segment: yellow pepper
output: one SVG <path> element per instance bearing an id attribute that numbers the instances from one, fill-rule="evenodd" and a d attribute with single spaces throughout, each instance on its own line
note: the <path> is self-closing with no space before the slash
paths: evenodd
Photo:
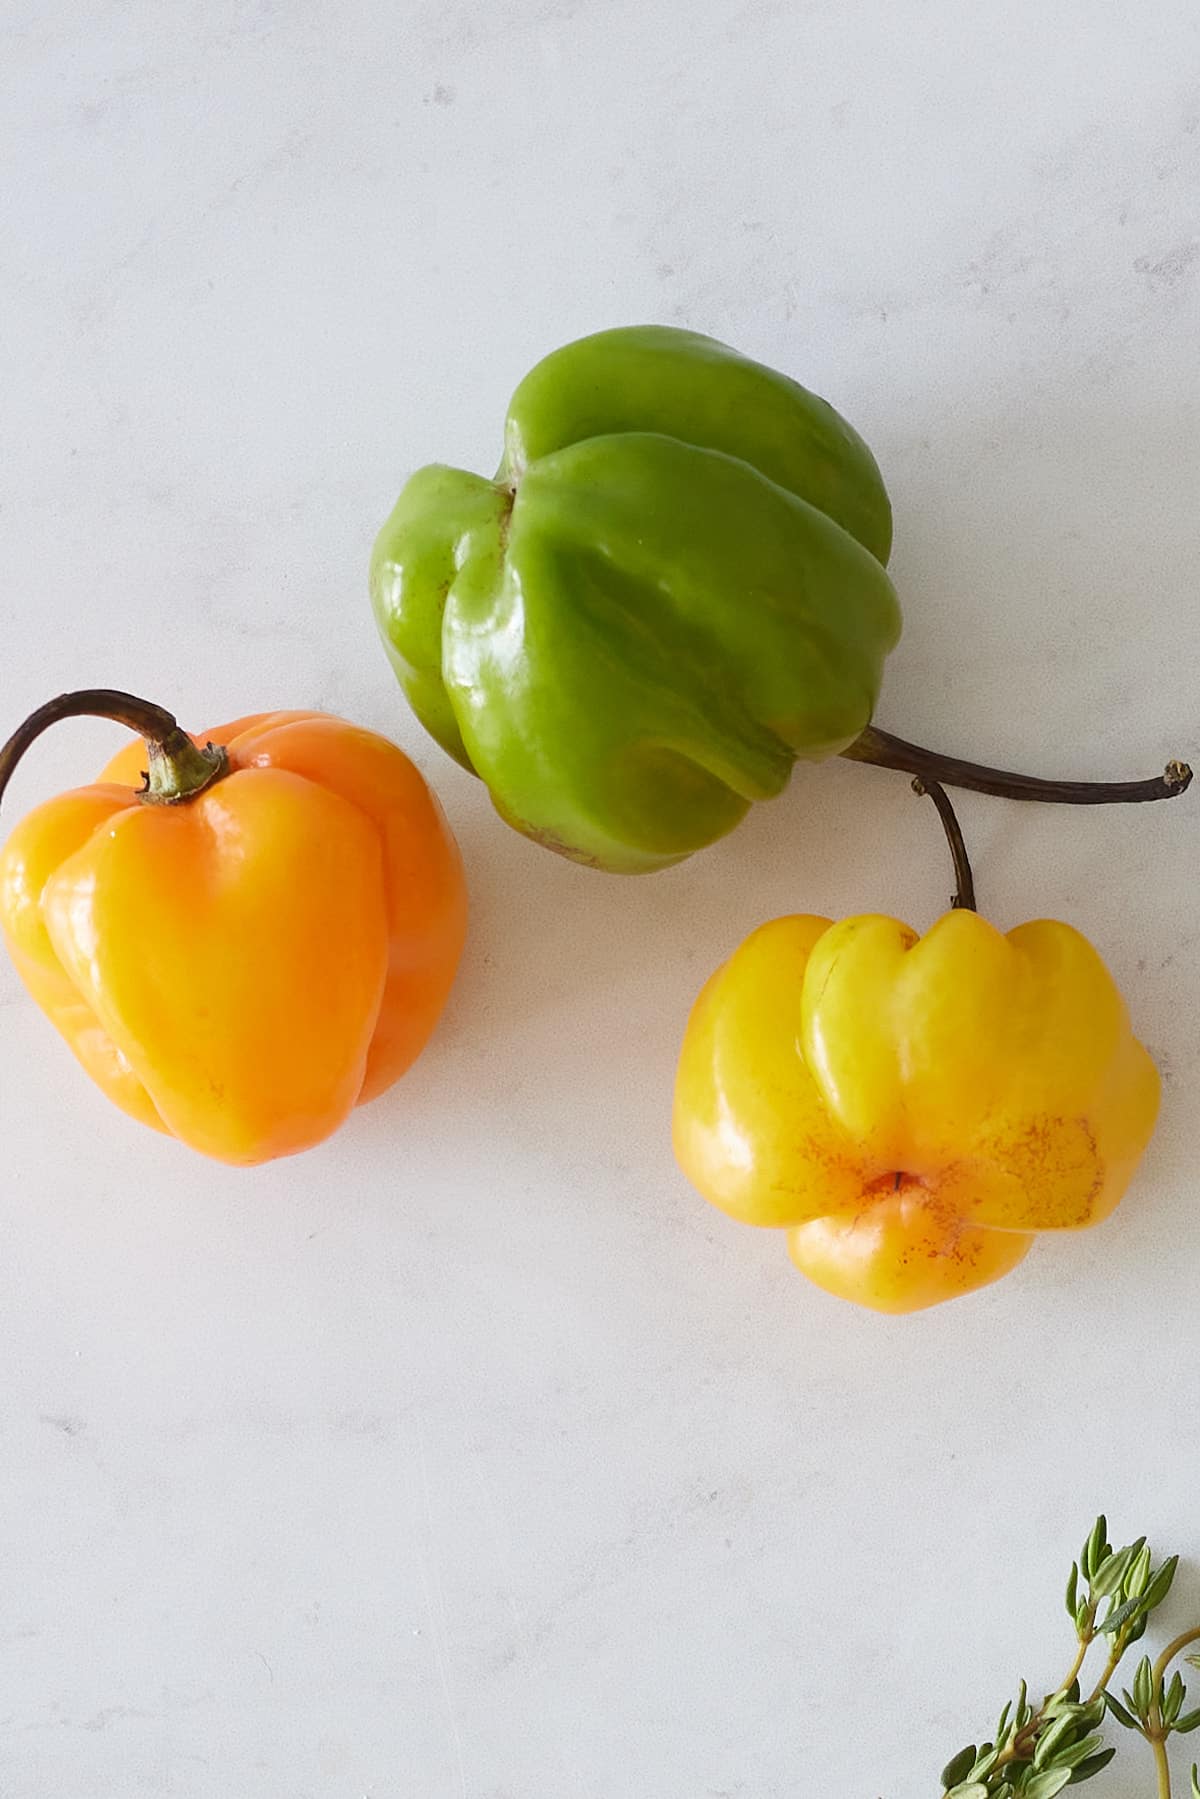
<path id="1" fill-rule="evenodd" d="M 706 1199 L 745 1223 L 787 1229 L 791 1259 L 820 1288 L 883 1312 L 907 1312 L 964 1294 L 1006 1274 L 1023 1259 L 1038 1232 L 1076 1230 L 1101 1221 L 1120 1200 L 1154 1128 L 1160 1083 L 1151 1058 L 1133 1036 L 1123 1000 L 1097 951 L 1068 924 L 1039 920 L 1003 934 L 970 909 L 956 908 L 923 936 L 891 917 L 784 917 L 758 928 L 708 982 L 694 1008 L 683 1041 L 674 1105 L 674 1143 L 681 1168 Z"/>

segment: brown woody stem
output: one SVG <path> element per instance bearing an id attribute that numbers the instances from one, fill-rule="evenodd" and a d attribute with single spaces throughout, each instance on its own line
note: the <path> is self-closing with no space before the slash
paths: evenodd
<path id="1" fill-rule="evenodd" d="M 104 718 L 124 725 L 144 738 L 149 760 L 142 798 L 152 804 L 182 804 L 196 796 L 228 772 L 228 757 L 223 747 L 210 745 L 199 748 L 167 710 L 134 696 L 117 690 L 83 690 L 58 696 L 31 714 L 0 750 L 0 799 L 21 758 L 41 734 L 61 720 L 84 716 Z"/>
<path id="2" fill-rule="evenodd" d="M 1078 805 L 1146 802 L 1174 797 L 1185 791 L 1192 779 L 1192 768 L 1180 761 L 1171 761 L 1162 775 L 1148 780 L 1128 782 L 1056 781 L 991 768 L 925 749 L 871 726 L 842 753 L 847 758 L 905 772 L 921 779 L 929 788 L 938 783 L 1011 799 Z"/>
<path id="3" fill-rule="evenodd" d="M 944 829 L 953 860 L 956 889 L 951 901 L 952 909 L 977 910 L 972 870 L 961 829 L 951 801 L 939 782 L 916 777 L 912 782 L 913 791 L 919 796 L 928 796 L 933 800 Z"/>

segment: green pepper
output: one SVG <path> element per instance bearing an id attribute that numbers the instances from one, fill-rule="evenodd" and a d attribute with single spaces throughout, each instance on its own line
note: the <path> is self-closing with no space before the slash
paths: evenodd
<path id="1" fill-rule="evenodd" d="M 702 335 L 650 325 L 602 332 L 555 351 L 525 376 L 508 407 L 503 461 L 494 480 L 436 464 L 412 476 L 374 546 L 370 592 L 385 645 L 413 710 L 446 751 L 485 780 L 499 813 L 524 834 L 578 861 L 615 872 L 652 871 L 680 860 L 734 828 L 753 802 L 780 794 L 796 760 L 832 757 L 857 741 L 872 717 L 885 657 L 899 636 L 899 607 L 885 568 L 891 540 L 890 504 L 871 451 L 829 404 L 783 376 Z"/>

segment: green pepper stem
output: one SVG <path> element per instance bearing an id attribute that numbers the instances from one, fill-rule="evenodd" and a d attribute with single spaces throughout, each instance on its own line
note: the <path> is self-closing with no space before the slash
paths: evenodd
<path id="1" fill-rule="evenodd" d="M 972 869 L 962 832 L 951 801 L 939 782 L 917 776 L 912 783 L 913 792 L 920 796 L 929 796 L 933 801 L 943 826 L 951 853 L 955 872 L 956 889 L 951 901 L 952 909 L 977 910 Z"/>
<path id="2" fill-rule="evenodd" d="M 930 790 L 938 783 L 1011 799 L 1078 805 L 1146 802 L 1175 797 L 1185 791 L 1192 779 L 1192 768 L 1180 761 L 1169 762 L 1162 776 L 1134 782 L 1056 781 L 1004 771 L 947 756 L 907 742 L 870 725 L 842 754 L 850 759 L 904 772 L 920 778 Z"/>
<path id="3" fill-rule="evenodd" d="M 180 804 L 189 801 L 228 772 L 228 756 L 223 746 L 198 747 L 168 711 L 140 698 L 117 690 L 82 690 L 58 696 L 38 709 L 23 723 L 0 750 L 0 799 L 24 754 L 42 733 L 64 719 L 86 716 L 104 718 L 125 725 L 145 739 L 148 761 L 142 799 L 151 804 Z"/>

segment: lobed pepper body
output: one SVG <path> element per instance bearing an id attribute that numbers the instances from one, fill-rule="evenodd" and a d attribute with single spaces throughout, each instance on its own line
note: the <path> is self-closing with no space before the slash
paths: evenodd
<path id="1" fill-rule="evenodd" d="M 884 1312 L 910 1311 L 955 1297 L 1003 1276 L 1024 1257 L 1038 1232 L 1084 1229 L 1107 1216 L 1122 1196 L 1154 1128 L 1160 1083 L 1151 1058 L 1133 1036 L 1124 1002 L 1098 954 L 1075 929 L 1055 921 L 1029 922 L 1004 935 L 971 910 L 954 910 L 922 937 L 895 919 L 867 915 L 836 922 L 810 915 L 777 919 L 754 932 L 704 987 L 686 1028 L 676 1084 L 673 1139 L 682 1168 L 705 1198 L 743 1222 L 786 1229 L 792 1260 L 811 1280 L 832 1293 Z"/>
<path id="2" fill-rule="evenodd" d="M 835 756 L 857 739 L 872 717 L 885 658 L 899 636 L 899 607 L 885 567 L 891 544 L 891 506 L 870 450 L 832 407 L 791 380 L 703 336 L 658 326 L 600 332 L 549 355 L 519 385 L 508 410 L 503 461 L 494 480 L 435 464 L 410 479 L 374 547 L 370 586 L 377 622 L 396 673 L 419 719 L 450 754 L 485 781 L 502 816 L 526 835 L 580 862 L 615 872 L 647 872 L 677 862 L 735 827 L 752 803 L 780 793 L 796 760 Z"/>
<path id="3" fill-rule="evenodd" d="M 281 712 L 246 718 L 207 735 L 227 748 L 229 772 L 183 804 L 152 804 L 140 787 L 146 747 L 136 739 L 109 764 L 96 784 L 56 797 L 21 820 L 0 853 L 0 922 L 18 973 L 94 1081 L 126 1113 L 221 1161 L 246 1165 L 304 1150 L 331 1134 L 357 1105 L 386 1090 L 420 1053 L 447 998 L 465 937 L 466 893 L 461 860 L 439 804 L 410 760 L 387 740 L 324 714 Z"/>

